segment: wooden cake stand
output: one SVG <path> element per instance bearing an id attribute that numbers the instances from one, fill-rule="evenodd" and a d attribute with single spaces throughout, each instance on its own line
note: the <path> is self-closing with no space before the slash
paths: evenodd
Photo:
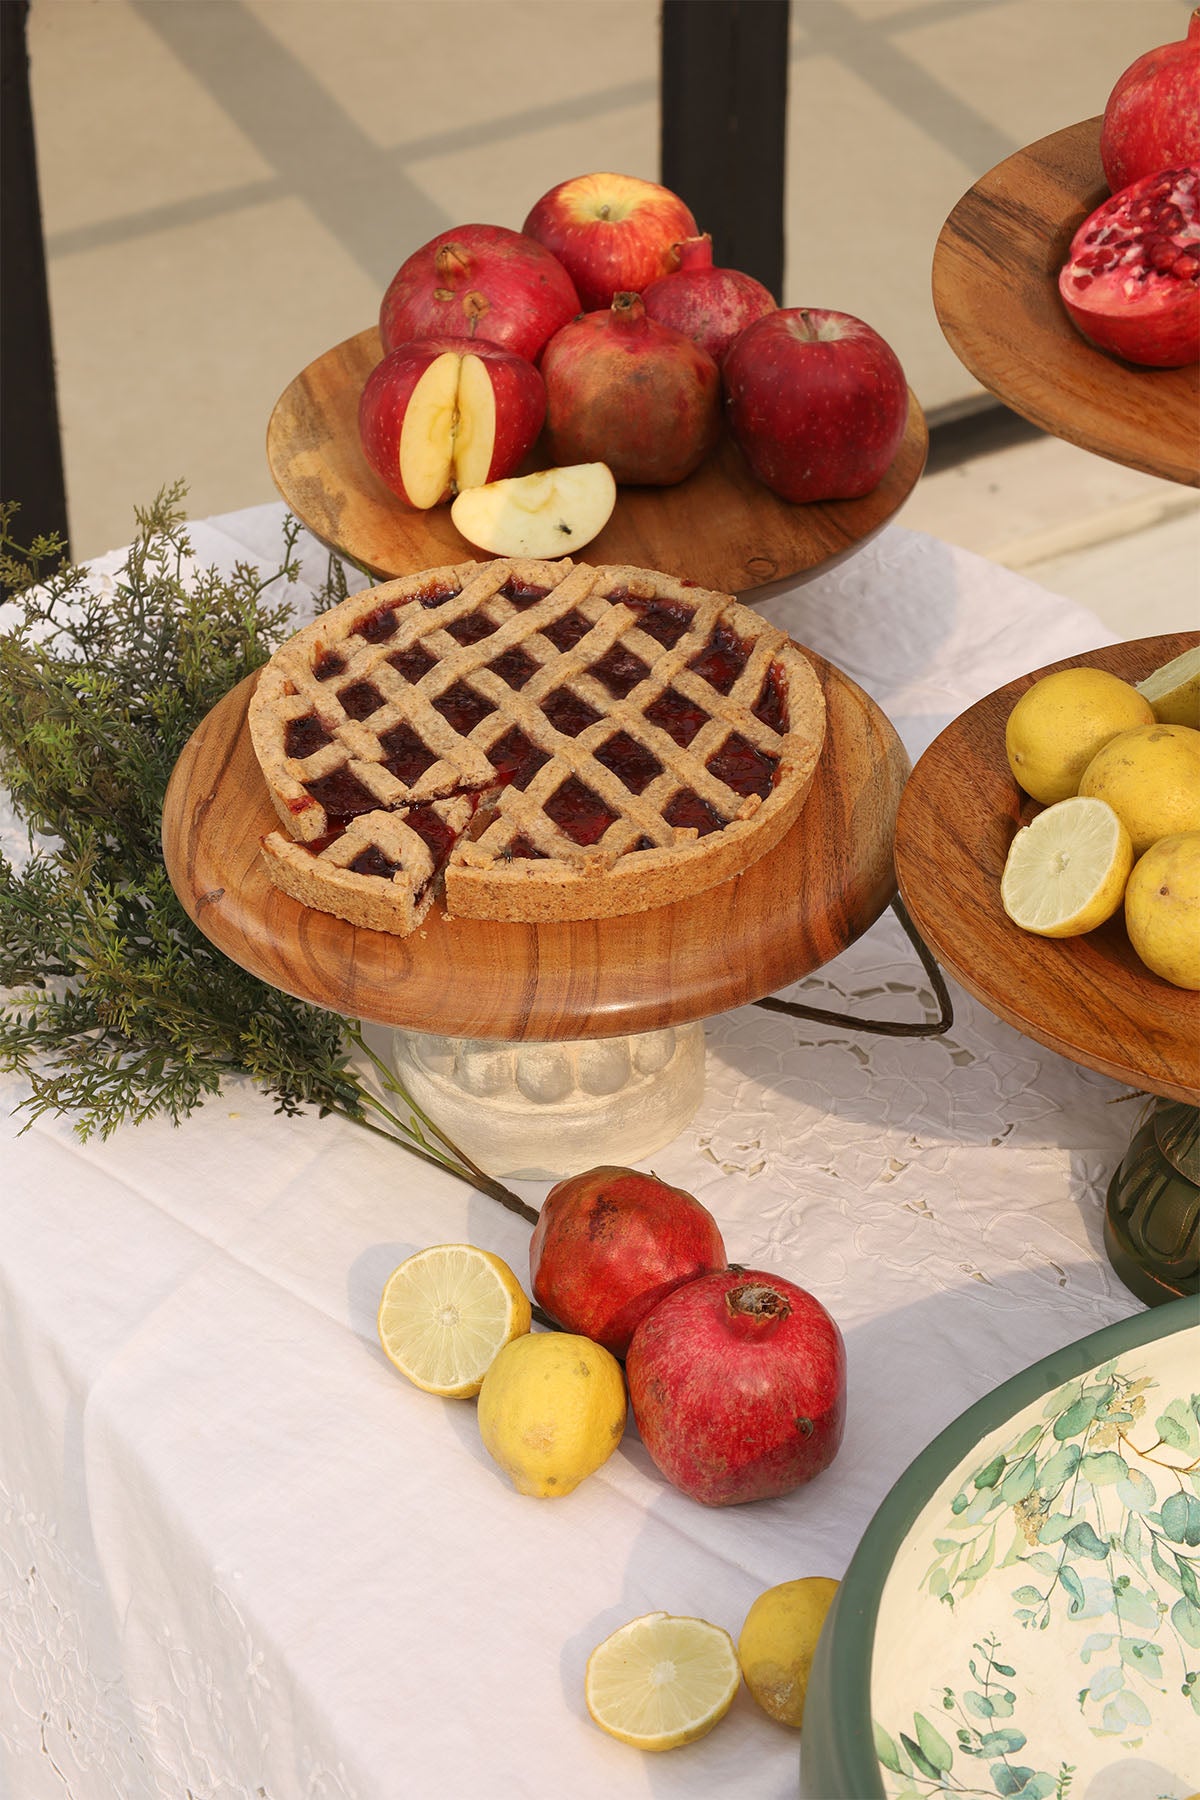
<path id="1" fill-rule="evenodd" d="M 464 1149 L 496 1174 L 564 1173 L 564 1156 L 583 1168 L 596 1161 L 636 1160 L 678 1133 L 701 1098 L 704 1018 L 770 994 L 838 955 L 876 920 L 895 894 L 891 839 L 909 760 L 885 714 L 846 675 L 808 651 L 828 705 L 826 741 L 804 812 L 778 846 L 736 878 L 671 906 L 599 921 L 538 925 L 448 918 L 436 904 L 419 931 L 405 938 L 363 929 L 303 906 L 271 887 L 259 854 L 260 839 L 278 823 L 248 735 L 246 712 L 255 677 L 240 684 L 211 711 L 186 745 L 167 788 L 162 827 L 165 865 L 185 911 L 218 948 L 257 977 L 315 1005 L 401 1031 L 401 1070 L 415 1097 Z M 508 1167 L 496 1166 L 505 1121 L 512 1128 Z M 605 1150 L 598 1156 L 581 1147 L 600 1135 Z M 572 1139 L 571 1105 L 582 1121 Z"/>
<path id="2" fill-rule="evenodd" d="M 614 513 L 603 532 L 586 547 L 586 561 L 658 569 L 721 591 L 741 594 L 786 578 L 811 576 L 840 562 L 890 521 L 910 494 L 924 467 L 929 439 L 921 408 L 911 393 L 905 438 L 880 486 L 860 500 L 793 505 L 777 498 L 751 476 L 734 444 L 725 438 L 689 480 L 669 488 L 621 487 Z M 410 512 L 376 477 L 362 455 L 357 426 L 358 402 L 365 380 L 382 355 L 378 331 L 373 326 L 327 351 L 293 379 L 276 404 L 267 429 L 267 456 L 274 482 L 290 510 L 318 540 L 376 576 L 392 577 L 481 556 L 456 530 L 445 505 L 426 512 Z M 528 467 L 546 466 L 549 457 L 535 450 Z"/>
<path id="3" fill-rule="evenodd" d="M 1145 969 L 1131 948 L 1120 914 L 1084 936 L 1053 941 L 1022 931 L 1007 918 L 1000 900 L 1000 879 L 1013 837 L 1041 808 L 1022 793 L 1010 774 L 1005 751 L 1005 723 L 1014 703 L 1048 667 L 999 689 L 959 716 L 920 757 L 900 803 L 894 847 L 900 893 L 920 934 L 939 961 L 991 1011 L 1034 1040 L 1083 1065 L 1166 1101 L 1147 1130 L 1158 1142 L 1135 1143 L 1110 1185 L 1106 1229 L 1109 1256 L 1123 1281 L 1143 1299 L 1156 1300 L 1196 1290 L 1199 1153 L 1195 1109 L 1200 1097 L 1200 994 L 1175 987 Z M 1101 648 L 1052 667 L 1096 666 L 1135 682 L 1200 641 L 1200 634 L 1182 632 Z"/>
<path id="4" fill-rule="evenodd" d="M 953 209 L 938 238 L 933 261 L 933 299 L 939 323 L 953 351 L 982 385 L 1039 428 L 1108 459 L 1181 484 L 1200 485 L 1200 368 L 1150 369 L 1127 364 L 1089 345 L 1072 325 L 1058 297 L 1057 278 L 1076 228 L 1109 193 L 1099 155 L 1100 118 L 1093 118 L 1053 133 L 1001 162 L 974 185 Z"/>

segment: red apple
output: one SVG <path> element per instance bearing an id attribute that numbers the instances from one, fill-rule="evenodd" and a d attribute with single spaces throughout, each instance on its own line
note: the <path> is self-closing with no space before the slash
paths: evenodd
<path id="1" fill-rule="evenodd" d="M 522 230 L 550 251 L 568 271 L 586 311 L 608 307 L 618 291 L 638 292 L 656 278 L 672 271 L 674 244 L 697 233 L 696 221 L 685 203 L 666 188 L 641 178 L 607 172 L 571 178 L 548 191 L 531 209 Z"/>
<path id="2" fill-rule="evenodd" d="M 559 463 L 604 461 L 621 484 L 668 486 L 686 479 L 715 445 L 720 432 L 720 374 L 714 359 L 685 336 L 648 318 L 638 293 L 619 293 L 608 310 L 585 314 L 562 327 L 544 348 L 540 365 L 547 392 L 546 442 Z"/>
<path id="3" fill-rule="evenodd" d="M 692 1498 L 715 1507 L 782 1495 L 816 1476 L 832 1462 L 842 1441 L 846 1401 L 846 1361 L 841 1332 L 816 1297 L 783 1278 L 758 1270 L 726 1269 L 678 1286 L 646 1316 L 634 1333 L 626 1362 L 631 1408 L 645 1447 L 664 1476 Z"/>
<path id="4" fill-rule="evenodd" d="M 451 498 L 455 492 L 513 474 L 539 437 L 545 414 L 545 389 L 539 372 L 530 361 L 484 341 L 467 350 L 460 339 L 428 339 L 397 347 L 382 359 L 367 379 L 359 405 L 359 431 L 364 454 L 373 471 L 408 506 L 423 511 Z"/>
<path id="5" fill-rule="evenodd" d="M 776 309 L 776 300 L 762 284 L 742 271 L 713 266 L 711 235 L 706 233 L 676 244 L 677 270 L 651 283 L 642 293 L 648 317 L 682 332 L 705 350 L 720 364 L 734 339 L 753 321 Z"/>
<path id="6" fill-rule="evenodd" d="M 725 1268 L 727 1255 L 714 1217 L 694 1197 L 649 1175 L 620 1166 L 602 1166 L 559 1182 L 545 1198 L 530 1246 L 531 1289 L 539 1304 L 565 1329 L 593 1339 L 622 1357 L 636 1326 L 670 1291 L 704 1273 Z"/>
<path id="7" fill-rule="evenodd" d="M 909 401 L 905 374 L 894 352 L 877 332 L 854 316 L 826 309 L 778 309 L 745 328 L 731 347 L 722 366 L 727 424 L 756 478 L 780 497 L 798 503 L 862 497 L 879 484 L 897 452 L 905 432 Z"/>
<path id="8" fill-rule="evenodd" d="M 558 260 L 529 236 L 497 225 L 469 224 L 441 233 L 411 255 L 395 274 L 384 296 L 380 313 L 380 333 L 385 352 L 411 341 L 434 336 L 490 341 L 533 361 L 553 332 L 583 309 L 570 278 Z"/>

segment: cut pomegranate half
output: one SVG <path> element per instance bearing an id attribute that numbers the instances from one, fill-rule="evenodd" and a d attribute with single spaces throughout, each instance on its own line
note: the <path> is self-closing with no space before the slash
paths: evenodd
<path id="1" fill-rule="evenodd" d="M 1072 241 L 1068 259 L 1059 276 L 1059 294 L 1074 325 L 1094 346 L 1145 367 L 1181 367 L 1200 360 L 1200 163 L 1159 172 L 1143 178 L 1104 201 L 1082 224 Z"/>

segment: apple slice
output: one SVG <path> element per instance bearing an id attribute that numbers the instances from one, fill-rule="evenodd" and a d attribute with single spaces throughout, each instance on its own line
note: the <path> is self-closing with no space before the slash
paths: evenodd
<path id="1" fill-rule="evenodd" d="M 527 359 L 482 341 L 467 348 L 462 340 L 430 339 L 404 345 L 387 354 L 369 375 L 359 405 L 359 429 L 364 456 L 375 473 L 407 506 L 428 511 L 461 490 L 512 475 L 536 442 L 545 417 L 546 395 L 541 373 Z"/>
<path id="2" fill-rule="evenodd" d="M 550 559 L 565 556 L 594 540 L 613 513 L 618 492 L 610 467 L 601 461 L 556 467 L 460 490 L 451 505 L 451 520 L 465 539 L 478 548 L 500 556 Z"/>

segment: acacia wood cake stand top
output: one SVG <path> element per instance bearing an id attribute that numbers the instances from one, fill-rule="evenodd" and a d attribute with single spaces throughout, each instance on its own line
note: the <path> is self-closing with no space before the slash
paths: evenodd
<path id="1" fill-rule="evenodd" d="M 658 569 L 720 591 L 741 594 L 778 580 L 812 575 L 843 560 L 890 521 L 914 487 L 927 459 L 928 435 L 922 410 L 912 394 L 903 444 L 879 486 L 863 499 L 794 505 L 777 498 L 751 476 L 734 444 L 726 438 L 687 481 L 669 488 L 621 487 L 611 520 L 585 551 L 586 561 Z M 485 555 L 467 543 L 452 524 L 448 505 L 416 513 L 405 508 L 374 474 L 362 455 L 357 425 L 358 400 L 367 377 L 382 355 L 378 331 L 373 326 L 327 351 L 294 378 L 275 405 L 267 430 L 267 457 L 274 482 L 291 511 L 317 539 L 375 575 L 392 577 Z M 548 458 L 539 448 L 529 459 L 528 468 L 547 465 Z"/>
<path id="2" fill-rule="evenodd" d="M 1042 809 L 1018 789 L 1005 758 L 1005 722 L 1018 697 L 1046 670 L 1042 668 L 997 691 L 967 710 L 942 733 L 919 760 L 900 804 L 895 844 L 900 893 L 920 934 L 942 965 L 993 1012 L 1026 1035 L 1079 1063 L 1149 1092 L 1186 1101 L 1200 1101 L 1200 994 L 1176 988 L 1144 968 L 1129 944 L 1120 914 L 1085 936 L 1053 941 L 1022 931 L 1004 913 L 998 888 L 1014 833 Z M 1134 682 L 1199 641 L 1200 634 L 1174 634 L 1098 649 L 1052 667 L 1098 666 Z"/>
<path id="3" fill-rule="evenodd" d="M 1001 162 L 971 188 L 953 209 L 938 239 L 933 260 L 933 298 L 939 323 L 953 351 L 982 385 L 1039 428 L 1118 463 L 1187 485 L 1200 486 L 1200 367 L 1154 369 L 1135 367 L 1090 346 L 1073 326 L 1060 301 L 1056 279 L 1078 224 L 1110 193 L 1099 156 L 1099 117 L 1053 133 Z"/>
<path id="4" fill-rule="evenodd" d="M 908 770 L 906 753 L 885 715 L 848 677 L 808 651 L 825 692 L 828 719 L 825 745 L 804 811 L 777 848 L 734 879 L 672 906 L 593 922 L 535 925 L 447 918 L 436 902 L 419 931 L 405 938 L 354 927 L 331 915 L 305 908 L 270 886 L 258 844 L 278 824 L 244 720 L 255 676 L 241 683 L 210 712 L 184 749 L 169 784 L 163 815 L 164 859 L 175 890 L 189 915 L 222 952 L 263 980 L 305 1000 L 365 1020 L 453 1037 L 551 1041 L 622 1035 L 698 1020 L 768 994 L 833 958 L 874 922 L 896 893 L 891 848 L 897 805 Z"/>

